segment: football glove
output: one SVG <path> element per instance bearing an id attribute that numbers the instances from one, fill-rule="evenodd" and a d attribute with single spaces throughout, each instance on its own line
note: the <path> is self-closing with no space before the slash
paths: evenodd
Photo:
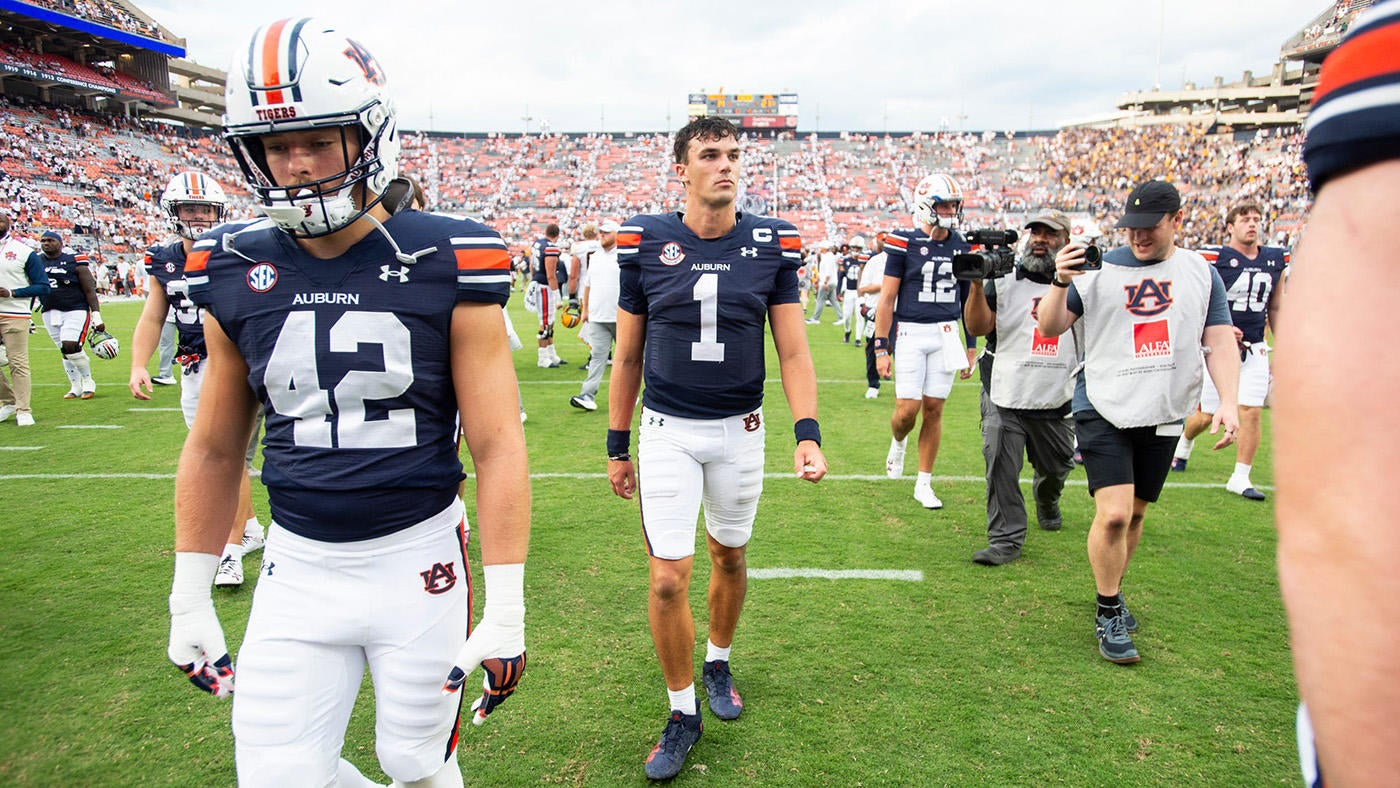
<path id="1" fill-rule="evenodd" d="M 489 565 L 483 568 L 487 591 L 483 617 L 459 652 L 443 686 L 443 693 L 449 695 L 459 692 L 478 664 L 485 670 L 482 695 L 472 704 L 473 724 L 478 725 L 515 691 L 526 664 L 524 633 L 523 564 Z"/>
<path id="2" fill-rule="evenodd" d="M 217 697 L 228 697 L 234 692 L 234 672 L 224 636 L 209 591 L 219 556 L 196 553 L 177 553 L 175 579 L 169 599 L 171 627 L 167 651 L 168 657 L 189 679 L 194 686 Z"/>

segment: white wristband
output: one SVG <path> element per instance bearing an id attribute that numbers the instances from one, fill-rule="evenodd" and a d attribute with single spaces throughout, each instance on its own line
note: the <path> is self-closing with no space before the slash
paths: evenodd
<path id="1" fill-rule="evenodd" d="M 93 325 L 105 325 L 101 315 L 100 311 L 94 309 L 91 313 L 91 321 Z"/>
<path id="2" fill-rule="evenodd" d="M 493 610 L 517 612 L 517 615 L 523 614 L 524 605 L 523 596 L 523 581 L 524 563 L 512 564 L 484 565 L 483 570 L 486 595 L 483 608 L 483 615 L 489 615 Z"/>
<path id="3" fill-rule="evenodd" d="M 172 596 L 183 595 L 195 595 L 208 596 L 221 558 L 217 555 L 198 552 L 176 552 L 175 557 L 174 577 L 171 592 Z"/>

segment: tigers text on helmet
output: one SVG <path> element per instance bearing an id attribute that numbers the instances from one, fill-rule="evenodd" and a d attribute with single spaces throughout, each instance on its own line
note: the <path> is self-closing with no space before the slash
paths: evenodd
<path id="1" fill-rule="evenodd" d="M 962 192 L 957 182 L 947 173 L 934 173 L 923 178 L 916 187 L 914 192 L 912 210 L 914 220 L 919 226 L 928 225 L 950 231 L 956 230 L 962 218 Z M 951 203 L 954 207 L 954 214 L 950 216 L 939 216 L 934 207 L 945 203 Z"/>
<path id="2" fill-rule="evenodd" d="M 173 176 L 160 197 L 160 207 L 167 217 L 173 230 L 182 238 L 194 240 L 201 234 L 222 222 L 226 212 L 227 199 L 220 183 L 198 172 L 186 171 Z M 179 217 L 179 208 L 185 205 L 205 205 L 213 207 L 215 214 L 211 220 L 186 220 Z"/>
<path id="3" fill-rule="evenodd" d="M 224 132 L 259 207 L 278 227 L 299 238 L 325 236 L 353 223 L 376 204 L 397 174 L 399 143 L 395 111 L 384 74 L 375 58 L 360 44 L 322 22 L 305 18 L 281 20 L 261 27 L 234 59 L 227 82 Z M 291 187 L 278 185 L 269 170 L 263 138 L 269 134 L 327 129 L 340 130 L 343 152 L 351 134 L 360 151 L 352 162 L 347 154 L 343 172 Z M 364 184 L 356 205 L 355 187 Z"/>

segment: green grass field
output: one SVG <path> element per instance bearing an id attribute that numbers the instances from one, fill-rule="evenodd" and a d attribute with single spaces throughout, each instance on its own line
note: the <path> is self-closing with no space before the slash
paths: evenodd
<path id="1" fill-rule="evenodd" d="M 976 381 L 957 384 L 948 402 L 934 485 L 946 508 L 925 512 L 912 498 L 913 451 L 903 481 L 882 479 L 893 390 L 865 401 L 862 357 L 826 322 L 808 329 L 821 385 L 821 416 L 831 476 L 816 486 L 792 479 L 790 421 L 770 347 L 768 478 L 749 554 L 749 568 L 918 570 L 923 580 L 752 579 L 732 658 L 747 710 L 739 721 L 721 723 L 706 712 L 706 730 L 678 781 L 719 785 L 1234 785 L 1297 784 L 1293 721 L 1296 698 L 1275 569 L 1271 503 L 1250 503 L 1222 489 L 1235 457 L 1199 444 L 1188 474 L 1175 474 L 1149 519 L 1124 591 L 1140 623 L 1141 664 L 1123 667 L 1100 660 L 1092 635 L 1093 587 L 1083 544 L 1093 507 L 1077 468 L 1065 493 L 1062 532 L 1031 531 L 1022 559 L 1004 567 L 975 566 L 969 556 L 986 543 Z M 153 403 L 136 402 L 126 391 L 129 341 L 140 304 L 125 302 L 102 310 L 125 350 L 115 362 L 92 361 L 100 391 L 93 401 L 68 401 L 58 354 L 42 331 L 31 339 L 36 427 L 0 424 L 0 532 L 6 566 L 0 574 L 0 783 L 23 785 L 233 785 L 229 705 L 197 693 L 166 659 L 174 471 L 185 431 L 175 387 L 158 388 Z M 515 354 L 529 420 L 525 426 L 533 475 L 534 521 L 526 583 L 529 666 L 518 693 L 481 728 L 464 725 L 460 757 L 468 784 L 642 784 L 642 762 L 666 720 L 666 698 L 645 620 L 646 565 L 636 504 L 612 497 L 604 477 L 605 408 L 590 414 L 570 408 L 586 349 L 562 330 L 567 369 L 537 369 L 531 348 Z M 344 753 L 369 776 L 383 780 L 374 755 L 372 698 L 365 690 L 350 725 Z M 260 553 L 246 560 L 244 588 L 214 592 L 231 650 L 241 641 Z M 697 666 L 703 655 L 707 562 L 697 561 L 693 600 L 698 629 Z M 1266 436 L 1253 479 L 1271 487 L 1270 444 Z M 254 484 L 258 515 L 267 521 L 266 493 Z M 531 325 L 515 298 L 511 308 L 520 329 Z"/>

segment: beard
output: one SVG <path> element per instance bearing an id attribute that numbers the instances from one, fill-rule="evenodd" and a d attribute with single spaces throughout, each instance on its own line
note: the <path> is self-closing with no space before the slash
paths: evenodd
<path id="1" fill-rule="evenodd" d="M 1044 254 L 1035 254 L 1028 251 L 1022 255 L 1019 265 L 1028 272 L 1049 276 L 1054 273 L 1056 252 L 1048 251 Z"/>

